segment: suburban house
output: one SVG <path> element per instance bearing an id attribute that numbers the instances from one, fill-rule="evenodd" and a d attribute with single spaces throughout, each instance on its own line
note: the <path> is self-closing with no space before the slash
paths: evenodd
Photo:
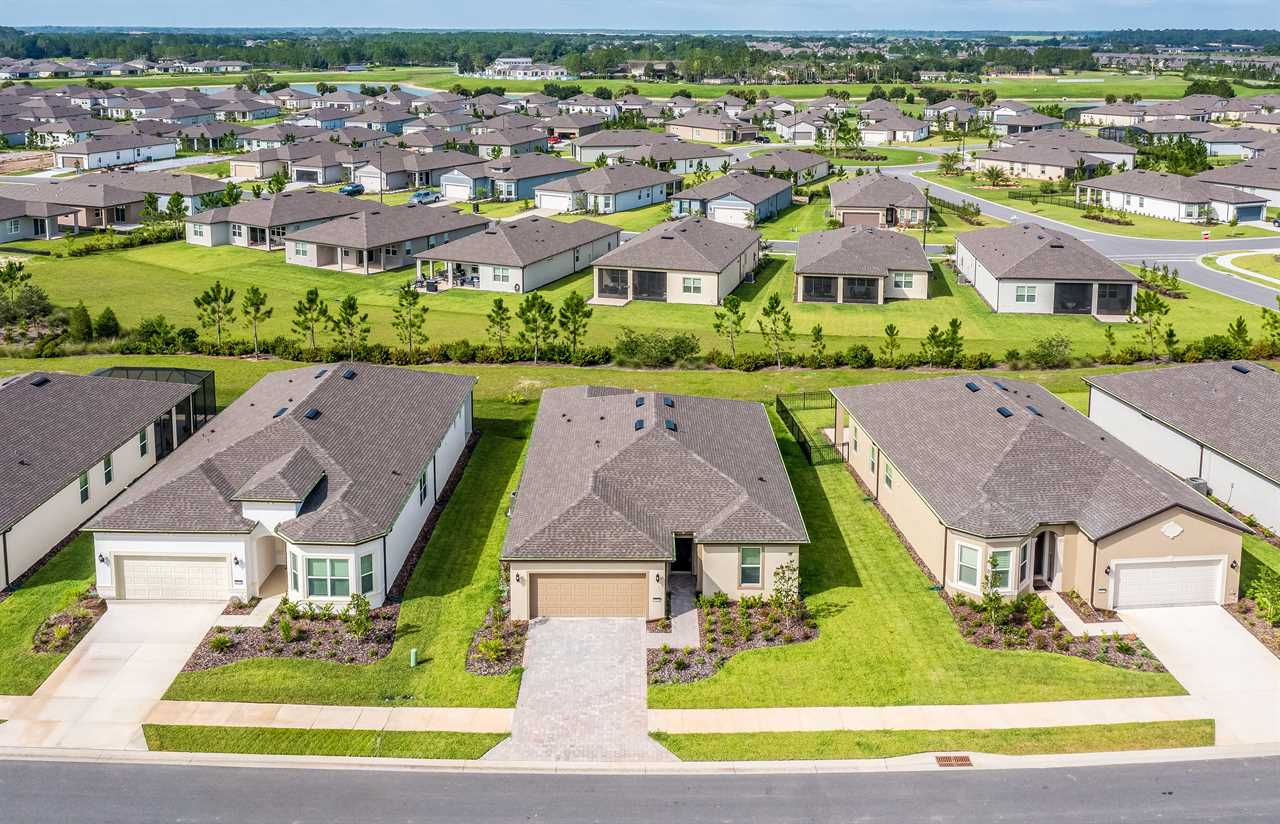
<path id="1" fill-rule="evenodd" d="M 1105 127 L 1114 126 L 1130 126 L 1145 120 L 1147 115 L 1146 107 L 1128 103 L 1115 103 L 1095 107 L 1082 111 L 1079 117 L 1080 125 Z"/>
<path id="2" fill-rule="evenodd" d="M 443 175 L 452 170 L 482 165 L 486 162 L 475 155 L 458 151 L 436 151 L 425 153 L 384 151 L 373 155 L 370 160 L 356 170 L 351 178 L 353 182 L 361 183 L 369 192 L 431 186 L 438 186 Z"/>
<path id="3" fill-rule="evenodd" d="M 473 164 L 456 168 L 440 176 L 441 193 L 446 198 L 464 200 L 490 197 L 505 201 L 533 199 L 536 186 L 570 175 L 580 174 L 588 168 L 564 158 L 535 152 L 486 160 L 483 165 Z"/>
<path id="4" fill-rule="evenodd" d="M 612 129 L 598 131 L 582 137 L 575 141 L 572 147 L 573 158 L 584 163 L 593 163 L 600 155 L 615 156 L 624 151 L 643 146 L 676 143 L 671 136 L 642 129 Z"/>
<path id="5" fill-rule="evenodd" d="M 237 141 L 238 147 L 247 151 L 255 151 L 268 148 L 277 148 L 286 144 L 315 139 L 326 139 L 331 131 L 317 127 L 303 126 L 295 123 L 283 122 L 252 129 L 238 136 Z"/>
<path id="6" fill-rule="evenodd" d="M 1126 445 L 1194 486 L 1204 483 L 1205 491 L 1237 511 L 1253 517 L 1271 531 L 1280 531 L 1280 423 L 1275 414 L 1276 399 L 1280 397 L 1280 375 L 1265 365 L 1243 361 L 1192 364 L 1150 371 L 1134 371 L 1084 378 L 1089 387 L 1088 418 Z"/>
<path id="7" fill-rule="evenodd" d="M 948 98 L 938 102 L 926 104 L 923 109 L 923 116 L 928 120 L 944 120 L 961 124 L 978 115 L 978 107 L 972 101 L 958 98 Z"/>
<path id="8" fill-rule="evenodd" d="M 495 149 L 503 156 L 508 156 L 547 151 L 549 147 L 547 135 L 543 129 L 525 128 L 473 133 L 469 139 L 477 148 L 481 155 L 491 156 Z"/>
<path id="9" fill-rule="evenodd" d="M 476 134 L 492 131 L 502 131 L 514 129 L 533 128 L 540 127 L 545 121 L 519 112 L 510 112 L 479 121 L 471 126 L 469 131 Z"/>
<path id="10" fill-rule="evenodd" d="M 798 145 L 813 145 L 821 141 L 829 142 L 835 138 L 836 126 L 828 117 L 829 113 L 824 110 L 807 110 L 801 113 L 782 116 L 773 121 L 775 130 L 783 141 L 794 143 Z"/>
<path id="11" fill-rule="evenodd" d="M 360 111 L 373 102 L 372 98 L 354 91 L 338 90 L 317 97 L 313 102 L 312 113 L 317 109 L 333 108 L 342 111 L 353 112 Z"/>
<path id="12" fill-rule="evenodd" d="M 723 592 L 733 599 L 772 594 L 776 572 L 783 564 L 798 564 L 800 548 L 809 537 L 765 409 L 760 403 L 592 386 L 570 386 L 543 391 L 500 558 L 510 585 L 511 617 L 517 620 L 563 616 L 665 618 L 671 576 L 692 576 L 692 588 L 708 596 Z M 682 488 L 698 490 L 696 495 L 675 493 L 676 479 Z"/>
<path id="13" fill-rule="evenodd" d="M 178 142 L 179 150 L 196 151 L 205 151 L 237 146 L 240 138 L 244 133 L 251 131 L 250 127 L 237 124 L 216 122 L 189 126 L 181 126 L 163 133 L 163 136 L 170 137 Z"/>
<path id="14" fill-rule="evenodd" d="M 285 235 L 285 261 L 293 264 L 344 271 L 354 270 L 365 275 L 392 270 L 412 265 L 416 253 L 481 230 L 489 221 L 484 217 L 451 209 L 415 205 L 385 206 L 370 203 L 371 207 L 316 225 L 291 231 Z"/>
<path id="15" fill-rule="evenodd" d="M 1254 145 L 1270 141 L 1275 136 L 1259 129 L 1244 127 L 1233 128 L 1217 128 L 1213 131 L 1194 135 L 1192 139 L 1205 144 L 1207 152 L 1211 157 L 1250 157 Z"/>
<path id="16" fill-rule="evenodd" d="M 619 113 L 619 108 L 613 100 L 606 100 L 587 94 L 579 94 L 558 102 L 558 106 L 561 112 L 572 114 L 591 114 L 600 115 L 608 119 L 615 119 Z"/>
<path id="17" fill-rule="evenodd" d="M 826 177 L 830 172 L 830 160 L 822 154 L 791 149 L 778 149 L 745 158 L 731 165 L 730 169 L 751 172 L 758 175 L 788 178 L 798 183 L 806 183 Z"/>
<path id="18" fill-rule="evenodd" d="M 260 120 L 278 116 L 281 112 L 280 107 L 276 102 L 258 99 L 246 99 L 230 101 L 219 106 L 214 110 L 217 120 L 239 122 Z"/>
<path id="19" fill-rule="evenodd" d="M 1087 152 L 1064 146 L 1028 143 L 994 149 L 975 158 L 973 167 L 980 173 L 989 168 L 999 168 L 1011 177 L 1044 180 L 1060 180 L 1074 177 L 1081 178 L 1089 177 L 1106 163 L 1103 159 Z"/>
<path id="20" fill-rule="evenodd" d="M 809 101 L 807 109 L 825 109 L 832 112 L 838 116 L 843 117 L 850 111 L 851 105 L 848 100 L 827 95 Z M 872 103 L 877 101 L 867 101 L 868 104 Z M 896 110 L 896 106 L 892 107 Z"/>
<path id="21" fill-rule="evenodd" d="M 1225 166 L 1216 167 L 1193 176 L 1193 179 L 1212 184 L 1231 187 L 1252 195 L 1265 197 L 1269 207 L 1280 207 L 1280 156 L 1274 156 L 1269 160 L 1259 158 Z"/>
<path id="22" fill-rule="evenodd" d="M 975 376 L 948 377 L 832 388 L 836 402 L 833 441 L 867 492 L 888 515 L 929 574 L 949 594 L 980 598 L 989 587 L 1010 599 L 1037 589 L 1076 593 L 1095 608 L 1114 610 L 1142 607 L 1235 602 L 1244 526 L 1182 481 L 1147 460 L 1036 383 Z"/>
<path id="23" fill-rule="evenodd" d="M 139 134 L 123 135 L 95 135 L 83 141 L 60 147 L 54 150 L 55 165 L 62 168 L 85 170 L 132 164 L 140 162 L 176 158 L 177 144 L 173 139 Z"/>
<path id="24" fill-rule="evenodd" d="M 1174 174 L 1141 170 L 1131 170 L 1122 173 L 1078 182 L 1075 187 L 1077 200 L 1111 209 L 1183 222 L 1198 222 L 1210 217 L 1221 222 L 1261 220 L 1265 217 L 1267 198 L 1261 195 L 1251 194 L 1236 188 Z"/>
<path id="25" fill-rule="evenodd" d="M 993 132 L 1000 135 L 1015 135 L 1027 134 L 1035 132 L 1061 129 L 1064 123 L 1061 119 L 1041 114 L 1037 112 L 1030 112 L 1025 114 L 1009 116 L 995 121 L 992 125 Z"/>
<path id="26" fill-rule="evenodd" d="M 294 111 L 310 109 L 319 95 L 305 90 L 291 87 L 287 87 L 270 93 L 267 96 L 276 102 L 282 108 Z"/>
<path id="27" fill-rule="evenodd" d="M 677 221 L 660 224 L 630 239 L 626 243 L 596 260 L 594 268 L 594 302 L 620 305 L 635 300 L 717 305 L 745 279 L 753 277 L 759 258 L 760 235 L 756 231 L 720 223 L 701 217 L 687 217 Z"/>
<path id="28" fill-rule="evenodd" d="M 679 190 L 682 184 L 681 176 L 635 164 L 619 164 L 591 170 L 538 185 L 534 190 L 536 208 L 567 212 L 588 211 L 601 214 L 607 214 L 645 207 L 664 202 Z"/>
<path id="29" fill-rule="evenodd" d="M 864 144 L 868 146 L 920 141 L 928 138 L 930 131 L 928 123 L 903 115 L 887 118 L 863 125 L 861 129 Z"/>
<path id="30" fill-rule="evenodd" d="M 77 178 L 26 183 L 0 184 L 0 196 L 35 204 L 44 204 L 44 207 L 33 207 L 39 217 L 46 217 L 55 221 L 59 231 L 69 230 L 76 234 L 82 229 L 109 229 L 128 231 L 141 225 L 144 196 L 142 192 L 106 183 L 94 182 L 88 175 Z M 63 207 L 71 207 L 70 213 Z"/>
<path id="31" fill-rule="evenodd" d="M 28 134 L 34 134 L 37 144 L 41 146 L 64 146 L 87 140 L 91 137 L 117 125 L 114 121 L 106 121 L 91 117 L 79 117 L 30 125 Z"/>
<path id="32" fill-rule="evenodd" d="M 697 112 L 691 112 L 666 123 L 665 127 L 666 133 L 682 140 L 698 141 L 716 143 L 735 143 L 749 140 L 759 135 L 759 128 L 752 124 L 741 121 L 723 112 L 712 114 Z"/>
<path id="33" fill-rule="evenodd" d="M 1134 167 L 1137 151 L 1135 147 L 1124 143 L 1091 136 L 1076 130 L 1059 129 L 1055 130 L 1035 132 L 1025 135 L 1001 138 L 998 144 L 1001 148 L 1017 146 L 1060 147 L 1071 149 L 1092 155 L 1112 165 L 1115 170 L 1130 169 Z"/>
<path id="34" fill-rule="evenodd" d="M 732 117 L 737 118 L 748 105 L 746 100 L 731 94 L 727 93 L 711 100 L 710 103 Z"/>
<path id="35" fill-rule="evenodd" d="M 472 389 L 475 378 L 361 363 L 339 363 L 278 371 L 265 376 L 217 416 L 218 425 L 202 429 L 92 521 L 98 592 L 107 599 L 220 600 L 261 596 L 268 585 L 295 601 L 346 604 L 352 594 L 360 594 L 379 607 L 460 460 L 472 432 Z"/>
<path id="36" fill-rule="evenodd" d="M 581 270 L 620 245 L 620 229 L 588 219 L 566 222 L 533 216 L 510 221 L 495 221 L 483 230 L 416 254 L 419 279 L 434 281 L 439 287 L 468 286 L 490 291 L 523 293 L 539 288 Z"/>
<path id="37" fill-rule="evenodd" d="M 996 99 L 990 103 L 980 106 L 977 111 L 979 117 L 988 121 L 997 122 L 1008 118 L 1022 116 L 1034 112 L 1033 106 L 1020 101 Z"/>
<path id="38" fill-rule="evenodd" d="M 468 112 L 463 110 L 442 112 L 435 112 L 428 114 L 420 119 L 424 127 L 437 128 L 452 132 L 467 132 L 473 126 L 483 121 Z M 415 130 L 411 127 L 406 127 L 406 133 Z"/>
<path id="39" fill-rule="evenodd" d="M 219 207 L 191 215 L 186 222 L 185 238 L 188 243 L 210 247 L 228 244 L 271 251 L 284 248 L 286 235 L 370 208 L 376 208 L 378 204 L 329 192 L 306 189 L 255 199 L 248 199 L 229 207 Z"/>
<path id="40" fill-rule="evenodd" d="M 803 302 L 882 304 L 888 299 L 927 299 L 929 295 L 930 264 L 919 241 L 905 234 L 865 226 L 849 225 L 844 228 L 807 234 L 800 237 L 795 263 L 796 281 L 795 301 Z"/>
<path id="41" fill-rule="evenodd" d="M 39 371 L 0 380 L 0 430 L 5 433 L 0 450 L 6 470 L 0 474 L 0 561 L 5 589 L 170 452 L 213 414 L 212 373 L 163 369 L 176 381 L 131 379 L 101 375 L 77 375 Z M 209 375 L 207 396 L 201 379 Z M 187 373 L 196 377 L 189 383 L 181 377 Z"/>
<path id="42" fill-rule="evenodd" d="M 700 171 L 708 171 L 723 168 L 725 164 L 732 162 L 733 154 L 711 145 L 668 141 L 632 147 L 613 155 L 610 162 L 646 163 L 657 168 L 679 174 L 688 174 Z"/>
<path id="43" fill-rule="evenodd" d="M 198 175 L 169 172 L 112 171 L 96 173 L 91 179 L 94 183 L 112 186 L 136 192 L 143 196 L 153 194 L 157 197 L 159 208 L 163 211 L 167 206 L 167 201 L 174 193 L 179 195 L 188 214 L 193 214 L 203 209 L 202 198 L 208 195 L 223 191 L 224 185 L 218 180 Z"/>
<path id="44" fill-rule="evenodd" d="M 877 172 L 834 181 L 829 186 L 832 215 L 842 226 L 861 225 L 877 228 L 921 225 L 928 220 L 929 205 L 922 191 L 903 179 Z"/>
<path id="45" fill-rule="evenodd" d="M 239 181 L 269 178 L 281 171 L 289 180 L 295 180 L 292 167 L 294 162 L 311 158 L 324 151 L 336 151 L 337 145 L 328 141 L 304 139 L 297 142 L 287 142 L 277 147 L 260 149 L 229 158 L 230 181 Z"/>
<path id="46" fill-rule="evenodd" d="M 864 125 L 868 122 L 873 122 L 890 118 L 902 117 L 904 113 L 897 105 L 886 99 L 880 98 L 874 98 L 865 101 L 857 106 L 857 112 L 858 118 Z M 815 105 L 811 104 L 810 109 L 814 109 Z"/>
<path id="47" fill-rule="evenodd" d="M 982 229 L 963 233 L 956 238 L 955 266 L 958 274 L 967 281 L 995 312 L 1054 314 L 1083 314 L 1103 318 L 1123 320 L 1132 312 L 1139 280 L 1133 274 L 1077 238 L 1033 223 L 1022 223 L 1003 228 Z"/>
<path id="48" fill-rule="evenodd" d="M 564 140 L 574 140 L 586 135 L 601 131 L 607 121 L 605 117 L 598 115 L 583 113 L 564 113 L 540 122 L 542 127 L 549 138 L 558 138 Z"/>
<path id="49" fill-rule="evenodd" d="M 1175 141 L 1185 136 L 1191 138 L 1217 130 L 1219 127 L 1209 123 L 1182 119 L 1147 120 L 1124 127 L 1106 127 L 1099 129 L 1099 136 L 1105 139 L 1120 140 L 1137 144 L 1155 144 Z"/>
<path id="50" fill-rule="evenodd" d="M 792 204 L 793 195 L 790 181 L 777 177 L 764 177 L 743 171 L 731 171 L 726 174 L 709 180 L 702 184 L 683 190 L 672 197 L 672 214 L 676 217 L 695 215 L 706 216 L 712 221 L 734 226 L 747 227 L 776 216 Z"/>
<path id="51" fill-rule="evenodd" d="M 57 219 L 63 216 L 75 216 L 80 211 L 74 206 L 23 200 L 0 196 L 0 243 L 31 239 L 52 239 L 59 236 L 62 230 Z"/>
<path id="52" fill-rule="evenodd" d="M 418 114 L 405 108 L 385 105 L 373 105 L 347 119 L 346 126 L 367 128 L 371 130 L 398 134 L 402 133 L 405 125 L 419 119 Z"/>
<path id="53" fill-rule="evenodd" d="M 329 129 L 337 129 L 343 127 L 349 118 L 353 117 L 354 111 L 336 107 L 322 107 L 317 105 L 292 117 L 292 121 L 299 125 Z"/>
<path id="54" fill-rule="evenodd" d="M 396 141 L 396 145 L 405 148 L 422 153 L 436 152 L 453 149 L 470 151 L 473 155 L 478 153 L 469 136 L 436 128 L 426 128 L 410 132 L 406 132 Z"/>

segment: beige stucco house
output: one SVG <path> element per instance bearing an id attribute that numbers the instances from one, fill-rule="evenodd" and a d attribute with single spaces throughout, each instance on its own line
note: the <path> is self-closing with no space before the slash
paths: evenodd
<path id="1" fill-rule="evenodd" d="M 795 301 L 804 302 L 883 304 L 886 300 L 928 299 L 931 267 L 920 242 L 905 234 L 863 226 L 852 225 L 838 229 L 805 235 L 800 238 L 795 267 Z"/>
<path id="2" fill-rule="evenodd" d="M 672 576 L 693 576 L 694 589 L 708 595 L 724 591 L 731 599 L 772 594 L 777 568 L 797 561 L 808 535 L 764 407 L 759 403 L 591 386 L 547 389 L 542 395 L 504 543 L 502 559 L 513 619 L 562 616 L 663 618 Z"/>
<path id="3" fill-rule="evenodd" d="M 990 583 L 1007 597 L 1039 589 L 1077 593 L 1095 607 L 1106 609 L 1235 602 L 1237 596 L 1243 525 L 1180 480 L 1138 454 L 1035 383 L 949 375 L 940 378 L 837 388 L 833 440 L 856 476 L 885 511 L 931 574 L 949 593 L 979 598 Z"/>

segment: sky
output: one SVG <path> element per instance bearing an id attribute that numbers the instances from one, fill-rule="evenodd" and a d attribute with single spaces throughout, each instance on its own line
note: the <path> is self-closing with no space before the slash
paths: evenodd
<path id="1" fill-rule="evenodd" d="M 466 3 L 437 0 L 365 0 L 354 4 L 348 0 L 221 0 L 212 4 L 149 0 L 106 2 L 99 0 L 63 0 L 55 5 L 5 0 L 4 25 L 216 26 L 253 27 L 385 26 L 407 28 L 504 28 L 717 29 L 822 30 L 919 29 L 994 30 L 1152 28 L 1274 28 L 1280 26 L 1280 12 L 1271 0 L 1218 0 L 1209 5 L 1200 0 L 914 0 L 910 4 L 855 2 L 848 0 L 627 0 L 488 0 Z"/>

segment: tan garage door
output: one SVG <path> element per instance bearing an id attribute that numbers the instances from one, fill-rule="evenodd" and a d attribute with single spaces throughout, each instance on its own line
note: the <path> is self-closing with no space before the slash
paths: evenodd
<path id="1" fill-rule="evenodd" d="M 229 584 L 226 558 L 217 557 L 171 557 L 124 557 L 119 560 L 117 589 L 123 593 L 120 597 L 133 600 L 226 600 L 229 596 Z"/>
<path id="2" fill-rule="evenodd" d="M 645 574 L 544 574 L 531 575 L 530 613 L 532 617 L 646 617 L 647 583 Z"/>
<path id="3" fill-rule="evenodd" d="M 880 226 L 880 216 L 876 213 L 868 213 L 842 212 L 842 226 L 853 226 L 858 225 L 876 227 Z"/>

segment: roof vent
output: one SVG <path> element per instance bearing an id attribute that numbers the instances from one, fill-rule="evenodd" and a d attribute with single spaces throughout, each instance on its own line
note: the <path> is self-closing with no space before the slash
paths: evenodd
<path id="1" fill-rule="evenodd" d="M 1042 413 L 1033 405 L 1027 405 L 1026 408 L 1030 413 L 1037 417 L 1043 417 Z"/>
<path id="2" fill-rule="evenodd" d="M 677 426 L 675 422 L 671 419 L 666 419 L 664 423 L 665 429 L 672 432 L 677 432 Z"/>
<path id="3" fill-rule="evenodd" d="M 49 383 L 51 381 L 47 376 L 41 375 L 30 381 L 30 385 L 37 387 L 41 387 Z"/>
<path id="4" fill-rule="evenodd" d="M 343 374 L 342 377 L 347 380 L 353 380 L 357 374 L 355 370 L 351 369 L 347 369 Z"/>
<path id="5" fill-rule="evenodd" d="M 641 431 L 644 427 L 644 419 L 635 419 L 634 425 L 635 431 Z"/>
<path id="6" fill-rule="evenodd" d="M 974 382 L 970 381 L 966 382 L 965 386 L 969 391 L 974 393 L 978 392 L 981 388 Z"/>
<path id="7" fill-rule="evenodd" d="M 322 377 L 327 373 L 328 369 L 320 369 L 314 377 L 318 379 Z"/>
<path id="8" fill-rule="evenodd" d="M 1009 392 L 1008 388 L 1004 383 L 998 382 L 994 382 L 995 386 L 1002 391 Z"/>
<path id="9" fill-rule="evenodd" d="M 644 396 L 637 396 L 635 400 L 635 406 L 638 408 L 644 406 L 645 400 Z"/>
<path id="10" fill-rule="evenodd" d="M 1239 373 L 1244 374 L 1249 374 L 1251 370 L 1247 367 L 1243 365 L 1239 364 L 1234 364 L 1230 367 Z"/>
<path id="11" fill-rule="evenodd" d="M 304 413 L 304 417 L 310 420 L 314 420 L 321 416 L 321 412 L 316 408 L 310 408 Z"/>
<path id="12" fill-rule="evenodd" d="M 1002 417 L 1009 418 L 1013 416 L 1013 412 L 1007 407 L 1001 406 L 996 410 Z"/>
<path id="13" fill-rule="evenodd" d="M 273 414 L 272 418 L 278 418 L 285 414 L 288 408 L 286 405 L 285 407 L 281 407 Z"/>
<path id="14" fill-rule="evenodd" d="M 670 396 L 665 396 L 663 400 L 663 405 L 669 408 L 674 408 L 674 399 Z"/>

